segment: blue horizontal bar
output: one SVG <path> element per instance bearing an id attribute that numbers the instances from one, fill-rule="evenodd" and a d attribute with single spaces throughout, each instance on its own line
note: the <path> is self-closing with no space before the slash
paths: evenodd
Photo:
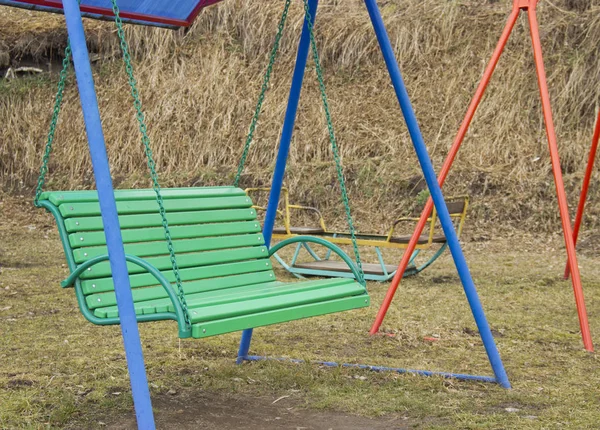
<path id="1" fill-rule="evenodd" d="M 336 362 L 320 361 L 311 361 L 311 363 L 331 367 L 336 367 L 355 368 L 379 372 L 393 372 L 401 374 L 414 374 L 422 376 L 438 376 L 442 378 L 477 381 L 491 383 L 497 383 L 497 381 L 494 377 L 463 374 L 444 372 L 440 372 L 389 367 L 346 363 L 340 364 Z M 305 363 L 304 360 L 297 359 L 281 358 L 258 356 L 246 356 L 244 359 L 248 361 L 261 361 L 265 360 L 284 361 L 288 361 L 294 363 Z"/>

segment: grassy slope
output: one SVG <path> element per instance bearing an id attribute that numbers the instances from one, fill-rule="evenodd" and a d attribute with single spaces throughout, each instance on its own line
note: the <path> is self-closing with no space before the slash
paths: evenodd
<path id="1" fill-rule="evenodd" d="M 157 323 L 140 326 L 152 394 L 158 396 L 174 389 L 182 399 L 193 400 L 207 395 L 278 396 L 288 395 L 302 405 L 371 416 L 381 415 L 407 417 L 410 423 L 427 428 L 594 428 L 600 418 L 598 412 L 599 356 L 582 350 L 570 283 L 559 280 L 564 261 L 558 238 L 545 241 L 529 236 L 466 244 L 466 253 L 514 389 L 508 391 L 494 385 L 405 376 L 272 363 L 236 366 L 232 358 L 240 335 L 232 334 L 200 341 L 178 341 L 173 323 Z M 71 291 L 59 288 L 59 281 L 66 276 L 60 243 L 48 216 L 32 209 L 27 201 L 13 199 L 3 202 L 0 229 L 2 276 L 0 280 L 0 362 L 0 428 L 28 427 L 81 428 L 132 416 L 125 361 L 118 327 L 98 328 L 83 321 Z M 383 328 L 395 336 L 369 337 L 366 332 L 384 295 L 385 285 L 370 284 L 374 305 L 368 309 L 296 322 L 257 330 L 252 350 L 257 353 L 482 374 L 491 372 L 448 255 L 419 277 L 405 280 Z M 600 271 L 593 253 L 583 253 L 581 260 L 593 335 L 598 339 L 600 306 L 597 295 Z M 427 342 L 424 337 L 439 336 L 439 342 Z"/>
<path id="2" fill-rule="evenodd" d="M 267 8 L 264 2 L 229 1 L 206 10 L 188 33 L 128 27 L 154 147 L 165 184 L 231 183 L 265 66 L 280 6 Z M 366 228 L 380 225 L 402 211 L 397 206 L 412 199 L 423 186 L 414 154 L 365 11 L 358 0 L 340 2 L 324 1 L 319 16 L 318 35 L 333 116 L 359 224 Z M 476 222 L 506 222 L 542 231 L 558 228 L 556 205 L 526 20 L 521 17 L 447 185 L 451 192 L 475 195 L 473 208 Z M 511 1 L 485 2 L 478 0 L 459 1 L 412 0 L 386 2 L 382 10 L 434 163 L 440 166 L 507 16 Z M 568 193 L 575 203 L 600 95 L 600 66 L 597 42 L 600 38 L 600 2 L 593 0 L 588 11 L 567 11 L 565 1 L 540 2 L 539 21 Z M 35 182 L 57 76 L 0 82 L 0 176 L 4 190 L 29 189 Z M 96 62 L 97 86 L 108 146 L 116 182 L 122 186 L 148 185 L 143 154 L 111 23 L 88 22 L 89 44 Z M 342 213 L 337 199 L 332 199 L 335 177 L 315 80 L 309 70 L 293 145 L 287 182 L 294 199 L 329 209 L 333 218 Z M 294 7 L 268 95 L 243 185 L 267 184 L 282 119 L 301 18 L 300 8 Z M 0 50 L 18 64 L 19 58 L 56 56 L 64 47 L 63 17 L 1 9 Z M 72 83 L 66 94 L 63 119 L 58 128 L 56 150 L 51 167 L 52 187 L 92 187 L 93 183 L 76 91 Z M 591 212 L 600 204 L 598 190 L 592 189 Z M 589 218 L 597 226 L 598 217 Z"/>

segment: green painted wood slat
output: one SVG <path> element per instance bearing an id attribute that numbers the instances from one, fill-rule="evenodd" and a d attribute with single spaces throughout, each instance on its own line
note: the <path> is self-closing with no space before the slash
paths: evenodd
<path id="1" fill-rule="evenodd" d="M 196 324 L 192 324 L 192 337 L 197 338 L 203 338 L 237 331 L 264 326 L 276 324 L 333 313 L 351 310 L 369 306 L 370 300 L 367 294 L 362 295 L 292 307 L 272 311 L 262 312 Z"/>
<path id="2" fill-rule="evenodd" d="M 238 262 L 218 264 L 208 266 L 185 268 L 180 270 L 180 276 L 183 282 L 222 277 L 241 274 L 259 273 L 263 271 L 272 271 L 272 264 L 270 260 L 250 260 Z M 95 293 L 106 292 L 114 290 L 112 278 L 108 278 L 87 280 L 81 280 L 82 291 L 86 295 Z M 142 273 L 130 275 L 130 283 L 132 288 L 159 285 L 152 274 Z M 160 273 L 171 283 L 175 283 L 175 276 L 169 267 Z"/>
<path id="3" fill-rule="evenodd" d="M 172 241 L 175 251 L 178 255 L 182 255 L 193 252 L 202 252 L 215 250 L 241 248 L 259 245 L 264 245 L 264 239 L 262 233 L 254 233 L 252 234 L 192 239 L 181 239 Z M 168 255 L 168 249 L 165 241 L 159 241 L 140 243 L 134 243 L 124 244 L 125 253 L 145 258 L 164 255 Z M 83 248 L 73 251 L 74 258 L 77 263 L 81 263 L 90 259 L 107 253 L 107 249 L 104 245 L 99 247 Z"/>
<path id="4" fill-rule="evenodd" d="M 255 221 L 244 221 L 241 222 L 204 223 L 198 225 L 186 226 L 169 226 L 172 239 L 190 239 L 203 237 L 228 236 L 249 233 L 261 232 L 261 227 L 259 223 Z M 164 227 L 148 227 L 126 229 L 122 230 L 123 244 L 139 242 L 164 241 L 165 237 Z M 89 247 L 93 246 L 106 245 L 105 236 L 103 231 L 98 231 L 94 232 L 77 232 L 69 235 L 69 242 L 72 248 Z"/>
<path id="5" fill-rule="evenodd" d="M 183 283 L 183 288 L 186 296 L 199 293 L 205 293 L 216 290 L 218 291 L 225 290 L 229 288 L 272 282 L 275 278 L 272 271 L 262 271 L 264 272 L 249 273 L 218 278 L 213 278 L 202 280 Z M 155 287 L 149 287 L 132 289 L 134 303 L 138 304 L 144 302 L 166 298 L 170 304 L 167 294 L 162 286 Z M 103 308 L 114 306 L 116 311 L 116 298 L 114 292 L 106 292 L 86 296 L 86 301 L 90 309 Z"/>
<path id="6" fill-rule="evenodd" d="M 353 280 L 346 280 L 346 283 L 335 287 L 325 287 L 316 289 L 309 292 L 295 292 L 287 294 L 261 298 L 217 304 L 213 306 L 203 307 L 197 310 L 193 306 L 188 307 L 191 323 L 210 321 L 278 309 L 291 306 L 295 306 L 346 297 L 354 295 L 364 295 L 364 288 Z"/>
<path id="7" fill-rule="evenodd" d="M 149 300 L 138 301 L 133 304 L 137 315 L 147 315 L 162 312 L 173 312 L 174 308 L 173 305 L 169 299 L 161 298 Z M 272 280 L 275 278 L 269 278 L 264 282 L 258 282 L 254 284 L 233 286 L 229 287 L 234 295 L 240 292 L 249 291 L 257 295 L 264 291 L 268 291 L 274 287 L 287 285 L 280 282 Z M 106 306 L 101 305 L 100 307 L 96 307 L 94 311 L 95 315 L 105 318 L 111 318 L 118 317 L 118 309 L 116 305 Z M 219 295 L 223 295 L 222 290 L 214 290 L 210 292 L 215 292 Z M 197 298 L 201 296 L 203 297 L 208 294 L 202 293 L 193 295 Z M 186 300 L 188 296 L 186 293 Z"/>
<path id="8" fill-rule="evenodd" d="M 220 196 L 224 197 L 237 196 L 244 196 L 245 192 L 238 188 L 230 186 L 217 186 L 213 187 L 168 188 L 161 188 L 161 194 L 164 199 L 180 198 L 189 199 Z M 97 202 L 98 198 L 96 190 L 75 190 L 73 191 L 51 191 L 43 192 L 40 199 L 49 201 L 56 206 L 66 203 L 87 202 Z M 149 187 L 145 189 L 118 189 L 114 191 L 116 201 L 130 200 L 128 201 L 143 200 L 155 200 L 156 196 L 155 191 Z"/>
<path id="9" fill-rule="evenodd" d="M 243 209 L 211 210 L 206 210 L 194 212 L 170 212 L 168 215 L 169 226 L 186 225 L 223 222 L 242 221 L 256 221 L 256 210 L 245 208 Z M 159 213 L 154 214 L 120 215 L 118 220 L 123 231 L 132 228 L 157 227 L 162 227 L 162 220 Z M 103 234 L 103 226 L 101 216 L 87 216 L 85 217 L 76 217 L 64 219 L 65 228 L 69 232 L 98 231 Z"/>
<path id="10" fill-rule="evenodd" d="M 253 204 L 248 196 L 235 196 L 233 197 L 211 197 L 196 199 L 174 199 L 164 200 L 164 207 L 167 212 L 174 211 L 189 211 L 236 208 L 250 208 Z M 158 205 L 156 201 L 150 200 L 130 201 L 128 200 L 116 201 L 118 215 L 126 214 L 158 213 Z M 75 216 L 89 216 L 100 215 L 100 205 L 96 202 L 86 202 L 82 203 L 70 203 L 62 204 L 58 207 L 61 214 L 64 218 L 69 218 Z"/>
<path id="11" fill-rule="evenodd" d="M 265 246 L 256 246 L 251 248 L 242 248 L 231 250 L 210 251 L 179 255 L 177 258 L 179 268 L 204 266 L 223 263 L 263 258 L 269 254 Z M 108 277 L 111 273 L 109 261 L 98 264 L 90 268 L 81 275 L 80 279 L 86 279 Z M 146 261 L 159 270 L 163 271 L 171 268 L 171 262 L 169 257 L 165 256 L 159 257 L 152 257 L 145 259 Z M 128 262 L 127 266 L 130 274 L 145 272 L 138 266 Z"/>

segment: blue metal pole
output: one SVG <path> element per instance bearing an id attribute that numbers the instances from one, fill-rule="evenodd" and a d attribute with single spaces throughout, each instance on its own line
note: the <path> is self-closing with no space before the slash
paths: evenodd
<path id="1" fill-rule="evenodd" d="M 278 154 L 274 171 L 263 229 L 263 234 L 266 246 L 270 246 L 272 232 L 276 217 L 284 175 L 298 107 L 305 71 L 310 45 L 310 34 L 308 23 L 305 19 L 298 47 L 296 62 L 293 74 L 286 112 L 283 125 Z M 237 363 L 240 364 L 248 354 L 253 330 L 249 328 L 243 332 L 238 353 Z M 319 0 L 308 0 L 310 15 L 314 24 Z"/>
<path id="2" fill-rule="evenodd" d="M 469 380 L 492 383 L 498 383 L 495 377 L 473 375 L 467 374 L 462 374 L 447 372 L 442 372 L 390 367 L 359 364 L 349 363 L 341 363 L 316 360 L 309 363 L 329 367 L 336 367 L 353 368 L 378 372 L 392 372 L 402 374 L 413 374 L 423 376 L 438 376 L 443 378 L 465 380 Z M 261 356 L 251 356 L 246 357 L 250 361 L 265 361 L 270 360 L 283 362 L 300 363 L 306 363 L 306 360 L 285 358 L 276 358 Z"/>
<path id="3" fill-rule="evenodd" d="M 488 357 L 498 383 L 506 388 L 510 388 L 510 384 L 488 323 L 486 318 L 475 286 L 455 231 L 432 165 L 431 161 L 404 83 L 385 27 L 376 0 L 364 0 L 371 20 L 394 88 L 427 184 L 433 200 L 445 235 L 460 278 Z"/>
<path id="4" fill-rule="evenodd" d="M 122 333 L 138 426 L 139 429 L 155 429 L 154 420 L 141 345 L 132 297 L 114 194 L 95 89 L 88 54 L 81 14 L 77 0 L 63 0 L 64 11 L 72 52 L 77 81 L 96 184 L 115 290 Z"/>

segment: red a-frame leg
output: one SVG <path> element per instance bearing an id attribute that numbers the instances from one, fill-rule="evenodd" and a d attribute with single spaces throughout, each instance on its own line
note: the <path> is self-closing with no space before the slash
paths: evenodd
<path id="1" fill-rule="evenodd" d="M 573 272 L 573 286 L 584 346 L 589 351 L 593 351 L 593 347 L 589 327 L 575 250 L 575 245 L 572 232 L 557 146 L 542 54 L 537 19 L 535 11 L 538 0 L 514 0 L 512 10 L 503 32 L 476 92 L 454 142 L 445 161 L 437 181 L 442 186 L 445 180 L 468 129 L 478 106 L 485 91 L 521 10 L 527 12 L 529 18 L 530 30 L 546 128 L 559 206 L 569 263 Z M 374 334 L 379 330 L 403 276 L 415 247 L 433 207 L 432 199 L 429 199 L 401 261 L 372 327 L 369 333 Z"/>
<path id="2" fill-rule="evenodd" d="M 539 30 L 535 7 L 538 0 L 529 0 L 533 4 L 528 10 L 529 23 L 538 80 L 551 158 L 559 207 L 568 259 L 572 275 L 572 282 L 584 346 L 586 350 L 593 351 L 593 347 L 586 310 L 576 253 L 567 200 L 565 192 L 556 139 L 552 116 L 551 107 L 543 61 Z"/>
<path id="3" fill-rule="evenodd" d="M 582 186 L 582 189 L 576 215 L 575 222 L 573 229 L 573 239 L 576 245 L 578 236 L 582 221 L 586 201 L 590 182 L 591 180 L 596 154 L 600 138 L 600 112 L 599 110 L 594 133 L 586 170 Z M 570 274 L 570 267 L 568 262 L 567 262 L 564 275 L 564 279 L 568 279 Z"/>

